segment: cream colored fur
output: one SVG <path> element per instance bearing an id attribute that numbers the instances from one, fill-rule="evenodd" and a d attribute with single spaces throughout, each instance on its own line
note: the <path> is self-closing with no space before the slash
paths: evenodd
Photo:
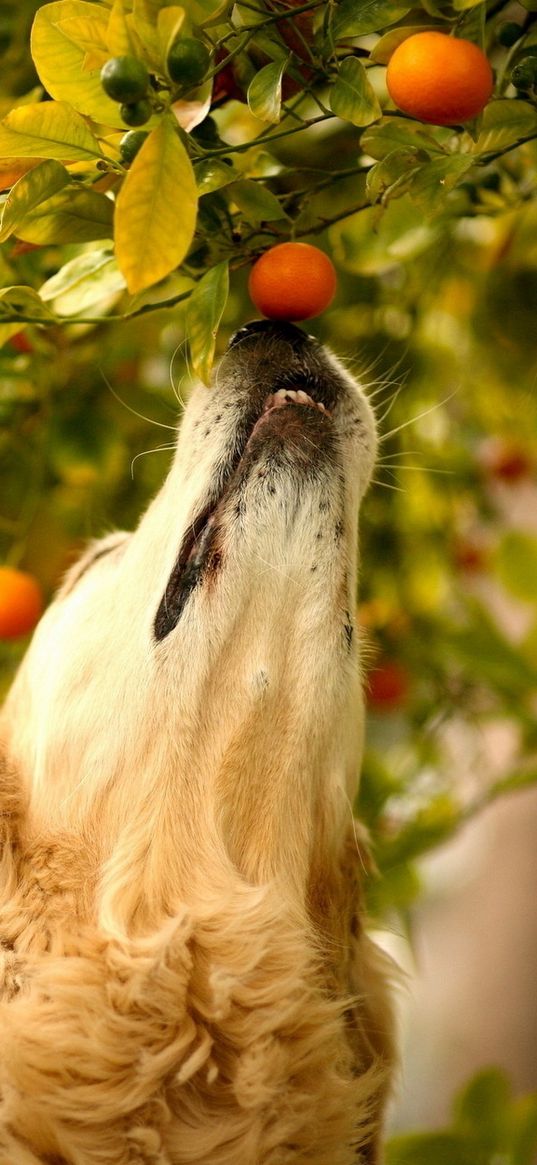
<path id="1" fill-rule="evenodd" d="M 346 1165 L 379 1162 L 382 1115 L 393 1055 L 385 963 L 361 926 L 359 885 L 363 860 L 352 812 L 362 735 L 359 644 L 352 628 L 356 581 L 358 507 L 370 476 L 376 445 L 373 415 L 361 390 L 330 354 L 307 348 L 299 355 L 277 330 L 237 343 L 223 359 L 213 388 L 197 387 L 188 404 L 170 474 L 133 535 L 109 535 L 72 570 L 34 635 L 0 720 L 5 759 L 0 777 L 0 1165 Z M 156 643 L 152 625 L 181 544 L 228 458 L 254 399 L 261 401 L 283 382 L 290 388 L 308 361 L 325 390 L 339 389 L 331 421 L 306 405 L 287 406 L 281 440 L 276 428 L 243 459 L 218 509 L 218 553 L 172 631 Z"/>

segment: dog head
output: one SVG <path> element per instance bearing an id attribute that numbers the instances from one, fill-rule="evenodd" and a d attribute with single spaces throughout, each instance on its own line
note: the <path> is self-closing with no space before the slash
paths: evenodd
<path id="1" fill-rule="evenodd" d="M 197 386 L 188 402 L 172 467 L 166 481 L 132 534 L 116 533 L 94 544 L 72 569 L 38 627 L 6 705 L 3 721 L 9 754 L 28 784 L 31 818 L 45 827 L 79 826 L 92 816 L 97 800 L 111 835 L 143 805 L 153 814 L 187 815 L 190 826 L 223 838 L 234 861 L 252 874 L 250 835 L 277 803 L 279 820 L 268 865 L 278 862 L 289 840 L 289 824 L 299 802 L 314 808 L 326 784 L 347 789 L 357 765 L 361 727 L 358 644 L 353 625 L 356 583 L 358 507 L 371 475 L 377 445 L 372 411 L 361 389 L 336 359 L 315 340 L 293 325 L 259 321 L 242 328 L 232 339 L 209 388 Z"/>

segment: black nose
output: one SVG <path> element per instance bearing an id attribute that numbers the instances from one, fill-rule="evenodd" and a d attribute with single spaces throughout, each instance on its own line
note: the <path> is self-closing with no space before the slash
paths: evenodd
<path id="1" fill-rule="evenodd" d="M 266 319 L 253 321 L 240 328 L 231 338 L 229 342 L 229 348 L 251 338 L 263 337 L 267 339 L 281 340 L 289 343 L 294 350 L 299 350 L 317 341 L 290 322 Z"/>

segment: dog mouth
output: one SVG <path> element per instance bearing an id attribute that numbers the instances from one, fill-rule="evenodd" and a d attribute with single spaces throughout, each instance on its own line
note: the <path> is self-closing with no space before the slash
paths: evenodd
<path id="1" fill-rule="evenodd" d="M 222 559 L 221 524 L 222 510 L 234 489 L 271 438 L 285 444 L 286 429 L 293 429 L 293 449 L 298 449 L 297 438 L 308 429 L 315 431 L 331 425 L 335 401 L 330 398 L 326 382 L 320 382 L 307 371 L 292 372 L 285 377 L 289 383 L 274 388 L 247 418 L 237 435 L 235 446 L 206 503 L 190 524 L 183 538 L 178 555 L 159 606 L 154 623 L 154 635 L 157 641 L 163 640 L 177 625 L 189 597 L 202 580 L 217 571 Z M 308 445 L 312 446 L 311 433 L 306 438 Z M 307 456 L 311 460 L 309 449 Z"/>

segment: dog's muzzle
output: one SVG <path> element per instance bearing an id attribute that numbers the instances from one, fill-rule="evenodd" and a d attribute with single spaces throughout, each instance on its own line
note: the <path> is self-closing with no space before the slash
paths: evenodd
<path id="1" fill-rule="evenodd" d="M 337 401 L 340 388 L 337 374 L 328 364 L 326 355 L 319 341 L 288 321 L 255 320 L 240 328 L 232 337 L 222 363 L 240 384 L 243 409 L 227 448 L 224 461 L 216 467 L 203 504 L 189 523 L 154 622 L 154 634 L 157 641 L 164 639 L 175 627 L 190 596 L 211 573 L 213 578 L 222 565 L 221 520 L 223 508 L 233 492 L 239 493 L 252 468 L 267 449 L 272 452 L 272 467 L 282 455 L 288 467 L 292 461 L 298 477 L 301 472 L 312 475 L 312 466 L 317 458 L 321 462 L 332 442 L 331 412 Z"/>

